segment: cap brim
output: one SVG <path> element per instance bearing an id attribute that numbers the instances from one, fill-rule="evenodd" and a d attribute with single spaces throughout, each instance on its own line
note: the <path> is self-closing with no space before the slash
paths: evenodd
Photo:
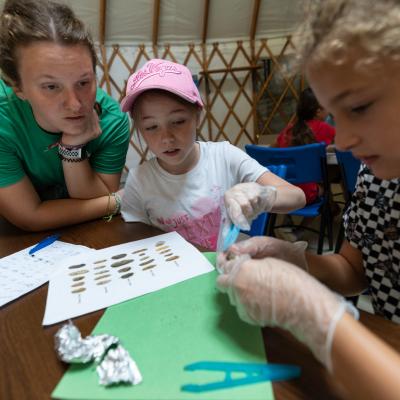
<path id="1" fill-rule="evenodd" d="M 171 90 L 171 88 L 168 88 L 161 85 L 153 85 L 150 87 L 145 87 L 139 90 L 135 91 L 135 93 L 126 96 L 121 102 L 120 108 L 124 112 L 131 112 L 133 104 L 136 100 L 143 92 L 155 89 L 160 89 L 172 93 L 185 100 L 192 104 L 197 104 L 201 107 L 204 106 L 202 101 L 200 97 L 200 102 L 191 98 L 184 94 L 176 90 Z"/>

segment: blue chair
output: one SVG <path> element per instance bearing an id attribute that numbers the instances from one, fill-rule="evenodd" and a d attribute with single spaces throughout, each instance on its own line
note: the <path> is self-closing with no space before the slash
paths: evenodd
<path id="1" fill-rule="evenodd" d="M 246 145 L 245 148 L 247 153 L 261 164 L 267 167 L 271 165 L 286 165 L 287 171 L 285 179 L 292 184 L 299 184 L 313 182 L 320 182 L 323 186 L 324 194 L 318 198 L 316 202 L 308 205 L 301 209 L 288 213 L 290 215 L 294 215 L 304 217 L 321 217 L 319 231 L 309 228 L 304 228 L 313 231 L 319 234 L 317 254 L 322 254 L 325 232 L 327 233 L 329 244 L 329 249 L 333 250 L 332 218 L 329 205 L 330 189 L 327 176 L 326 151 L 326 145 L 323 143 L 314 143 L 306 145 L 283 148 L 278 148 L 255 145 Z M 267 233 L 273 237 L 274 234 L 276 215 L 272 213 L 269 221 Z"/>
<path id="2" fill-rule="evenodd" d="M 360 167 L 361 162 L 353 156 L 350 151 L 340 151 L 336 149 L 336 155 L 338 163 L 341 173 L 344 190 L 343 194 L 345 202 L 345 208 L 350 203 L 351 197 L 355 189 L 358 174 Z M 338 234 L 335 246 L 335 252 L 338 253 L 343 242 L 344 235 L 344 231 L 343 224 L 341 224 Z"/>
<path id="3" fill-rule="evenodd" d="M 241 231 L 250 236 L 261 236 L 265 235 L 269 217 L 271 214 L 264 212 L 257 217 L 252 223 L 251 227 L 249 231 Z M 268 167 L 271 172 L 285 180 L 285 178 L 287 169 L 285 165 L 272 165 Z"/>

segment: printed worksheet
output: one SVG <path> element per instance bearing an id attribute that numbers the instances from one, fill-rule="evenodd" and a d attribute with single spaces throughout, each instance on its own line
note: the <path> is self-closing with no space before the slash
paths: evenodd
<path id="1" fill-rule="evenodd" d="M 92 254 L 85 254 L 64 261 L 56 275 L 52 276 L 50 281 L 43 325 L 49 325 L 104 308 L 163 288 L 196 276 L 212 271 L 214 268 L 204 256 L 192 245 L 175 232 L 171 232 L 157 236 L 99 250 Z"/>
<path id="2" fill-rule="evenodd" d="M 55 272 L 60 264 L 60 261 L 69 257 L 96 251 L 84 246 L 71 244 L 60 241 L 55 241 L 54 243 L 36 252 L 33 256 L 28 253 L 32 246 L 0 259 L 0 306 L 1 306 L 29 292 L 47 282 L 50 278 L 51 274 Z"/>

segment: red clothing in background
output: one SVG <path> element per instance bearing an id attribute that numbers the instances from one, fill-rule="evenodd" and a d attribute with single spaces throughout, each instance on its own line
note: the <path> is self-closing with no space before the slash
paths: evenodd
<path id="1" fill-rule="evenodd" d="M 311 120 L 306 122 L 308 126 L 312 132 L 317 142 L 324 142 L 327 146 L 333 142 L 335 134 L 335 128 L 323 121 L 319 120 Z M 278 147 L 291 147 L 291 129 L 293 125 L 290 124 L 280 132 L 277 141 Z"/>
<path id="2" fill-rule="evenodd" d="M 314 136 L 317 142 L 324 142 L 327 146 L 333 142 L 335 134 L 335 128 L 323 121 L 319 120 L 308 120 L 307 124 Z M 301 188 L 304 192 L 306 197 L 306 203 L 309 204 L 313 203 L 318 197 L 318 183 L 308 183 L 304 184 L 295 185 Z M 287 147 L 291 147 L 291 129 L 293 125 L 291 124 L 285 128 L 281 131 L 277 138 L 277 145 L 282 148 Z"/>

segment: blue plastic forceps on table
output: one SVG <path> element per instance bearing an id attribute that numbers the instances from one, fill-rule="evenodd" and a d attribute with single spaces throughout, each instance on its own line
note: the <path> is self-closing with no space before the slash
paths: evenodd
<path id="1" fill-rule="evenodd" d="M 201 361 L 184 366 L 184 370 L 189 371 L 204 370 L 225 372 L 225 380 L 202 384 L 186 384 L 180 387 L 182 391 L 191 392 L 201 392 L 213 390 L 222 389 L 238 386 L 257 383 L 265 381 L 275 381 L 292 379 L 300 376 L 301 371 L 300 367 L 294 365 L 274 364 L 240 363 L 228 362 Z M 232 378 L 231 373 L 244 373 L 246 376 L 239 378 Z"/>
<path id="2" fill-rule="evenodd" d="M 36 245 L 29 250 L 29 255 L 33 256 L 36 252 L 50 245 L 60 238 L 60 234 L 55 234 L 45 238 Z"/>

